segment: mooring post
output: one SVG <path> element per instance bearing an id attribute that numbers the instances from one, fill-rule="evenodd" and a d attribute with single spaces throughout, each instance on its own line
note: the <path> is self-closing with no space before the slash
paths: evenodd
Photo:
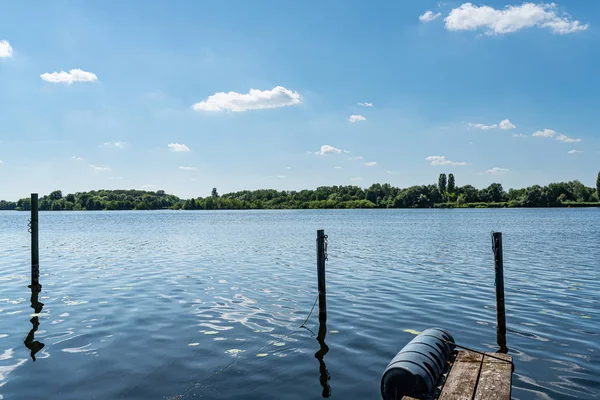
<path id="1" fill-rule="evenodd" d="M 327 318 L 326 303 L 326 292 L 325 269 L 325 262 L 327 258 L 326 249 L 326 243 L 327 237 L 324 233 L 324 230 L 317 230 L 317 263 L 318 285 L 319 318 L 319 323 L 325 323 Z"/>
<path id="2" fill-rule="evenodd" d="M 41 286 L 39 283 L 39 257 L 38 224 L 38 193 L 31 193 L 31 220 L 30 224 L 31 240 L 31 286 L 32 290 L 41 290 Z"/>
<path id="3" fill-rule="evenodd" d="M 505 303 L 504 286 L 503 265 L 502 232 L 493 232 L 492 235 L 495 264 L 495 278 L 496 300 L 497 344 L 500 346 L 499 353 L 507 353 L 508 351 L 506 340 L 506 322 Z"/>

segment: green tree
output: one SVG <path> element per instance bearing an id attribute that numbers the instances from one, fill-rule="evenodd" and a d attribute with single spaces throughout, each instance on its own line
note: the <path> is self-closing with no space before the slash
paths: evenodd
<path id="1" fill-rule="evenodd" d="M 31 202 L 30 198 L 22 198 L 17 201 L 16 208 L 19 210 L 23 211 L 27 211 L 31 210 Z"/>
<path id="2" fill-rule="evenodd" d="M 93 198 L 89 198 L 86 203 L 85 205 L 85 209 L 89 211 L 90 210 L 95 210 L 95 207 L 96 205 Z"/>
<path id="3" fill-rule="evenodd" d="M 443 173 L 439 175 L 438 182 L 438 189 L 442 197 L 446 190 L 447 181 L 446 174 L 443 174 Z"/>
<path id="4" fill-rule="evenodd" d="M 443 196 L 436 185 L 431 185 L 427 188 L 429 189 L 429 194 L 428 198 L 432 204 L 431 205 L 442 202 L 444 200 Z"/>
<path id="5" fill-rule="evenodd" d="M 217 188 L 213 188 L 211 193 L 211 197 L 214 198 L 218 198 L 219 196 L 218 191 L 217 193 Z"/>
<path id="6" fill-rule="evenodd" d="M 187 199 L 189 200 L 186 200 L 183 206 L 183 209 L 186 210 L 193 210 L 197 208 L 195 200 L 191 199 Z"/>
<path id="7" fill-rule="evenodd" d="M 505 193 L 501 184 L 497 183 L 492 183 L 487 189 L 487 190 L 489 197 L 492 202 L 501 202 L 505 200 Z"/>
<path id="8" fill-rule="evenodd" d="M 477 202 L 479 201 L 478 192 L 479 192 L 476 188 L 471 185 L 466 185 L 459 188 L 458 192 L 464 196 L 464 199 L 466 203 L 472 203 Z"/>
<path id="9" fill-rule="evenodd" d="M 568 182 L 572 189 L 572 191 L 575 197 L 577 202 L 585 202 L 589 200 L 589 197 L 591 193 L 589 193 L 587 188 L 580 181 L 576 180 L 574 181 Z"/>
<path id="10" fill-rule="evenodd" d="M 16 202 L 7 201 L 3 200 L 0 200 L 0 210 L 13 210 L 17 207 Z"/>
<path id="11" fill-rule="evenodd" d="M 58 200 L 53 202 L 50 208 L 50 210 L 54 211 L 58 211 L 63 210 L 64 206 L 63 202 L 62 200 Z"/>
<path id="12" fill-rule="evenodd" d="M 367 200 L 373 203 L 376 203 L 378 198 L 377 191 L 375 190 L 368 189 L 366 192 L 366 200 Z"/>
<path id="13" fill-rule="evenodd" d="M 530 207 L 537 207 L 541 205 L 542 201 L 542 194 L 541 187 L 538 185 L 534 185 L 534 186 L 527 188 L 527 190 L 524 201 L 524 205 Z"/>
<path id="14" fill-rule="evenodd" d="M 598 198 L 600 198 L 600 173 L 599 171 L 596 182 L 596 186 Z"/>
<path id="15" fill-rule="evenodd" d="M 417 200 L 417 206 L 420 207 L 425 207 L 429 206 L 429 200 L 428 198 L 424 193 L 420 194 Z"/>
<path id="16" fill-rule="evenodd" d="M 455 179 L 453 174 L 451 172 L 448 176 L 448 178 L 447 189 L 448 193 L 454 193 L 455 191 Z"/>
<path id="17" fill-rule="evenodd" d="M 54 201 L 62 199 L 62 192 L 61 190 L 58 190 L 51 192 L 48 196 L 51 201 Z"/>

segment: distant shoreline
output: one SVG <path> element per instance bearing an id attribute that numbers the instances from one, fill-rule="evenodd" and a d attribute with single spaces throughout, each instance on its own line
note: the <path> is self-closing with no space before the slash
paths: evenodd
<path id="1" fill-rule="evenodd" d="M 280 191 L 272 189 L 248 190 L 220 195 L 214 187 L 210 196 L 193 198 L 185 200 L 161 190 L 155 191 L 133 190 L 101 190 L 68 194 L 64 197 L 61 190 L 57 190 L 39 198 L 39 211 L 152 210 L 172 209 L 177 210 L 245 210 L 278 209 L 300 210 L 305 209 L 375 209 L 448 208 L 531 208 L 600 207 L 600 172 L 596 188 L 588 187 L 576 180 L 567 182 L 552 183 L 546 186 L 533 185 L 528 188 L 504 190 L 500 183 L 492 183 L 486 188 L 478 189 L 470 185 L 456 186 L 453 174 L 440 174 L 438 184 L 423 185 L 404 188 L 393 187 L 389 184 L 374 184 L 365 189 L 357 186 L 324 186 L 311 190 L 289 191 Z M 15 202 L 0 200 L 0 210 L 28 211 L 31 206 L 30 198 L 22 198 Z"/>
<path id="2" fill-rule="evenodd" d="M 202 209 L 188 210 L 180 208 L 176 209 L 172 208 L 152 209 L 128 209 L 120 210 L 116 209 L 88 210 L 41 210 L 40 213 L 69 212 L 75 213 L 80 212 L 141 212 L 164 211 L 181 212 L 192 211 L 196 212 L 201 211 L 291 211 L 312 211 L 325 210 L 329 211 L 336 210 L 344 211 L 367 210 L 377 211 L 392 210 L 430 210 L 434 209 L 438 210 L 461 209 L 465 210 L 468 209 L 509 209 L 513 210 L 524 209 L 563 209 L 567 208 L 588 209 L 600 208 L 600 202 L 584 204 L 580 203 L 568 204 L 557 206 L 533 206 L 529 207 L 523 206 L 519 207 L 499 206 L 495 204 L 489 205 L 481 205 L 473 206 L 468 204 L 460 207 L 451 207 L 443 205 L 437 205 L 433 207 L 403 207 L 377 208 L 373 207 L 367 208 L 277 208 L 264 209 L 258 208 L 252 208 L 236 209 L 232 208 L 210 209 Z M 18 213 L 27 212 L 30 210 L 8 210 L 0 209 L 0 212 L 13 212 Z"/>

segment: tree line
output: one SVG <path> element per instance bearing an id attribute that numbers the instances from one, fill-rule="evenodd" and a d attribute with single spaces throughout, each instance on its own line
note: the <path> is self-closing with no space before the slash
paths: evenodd
<path id="1" fill-rule="evenodd" d="M 168 194 L 161 190 L 155 192 L 138 190 L 102 190 L 63 195 L 62 190 L 56 190 L 47 195 L 40 197 L 38 203 L 39 210 L 45 211 L 82 210 L 150 210 L 176 208 L 182 204 L 182 200 L 176 196 Z M 0 200 L 0 210 L 14 210 L 27 211 L 31 209 L 31 202 L 30 198 L 22 198 L 15 202 Z"/>
<path id="2" fill-rule="evenodd" d="M 411 186 L 407 188 L 399 188 L 386 184 L 374 184 L 365 189 L 355 186 L 323 186 L 313 190 L 289 191 L 280 191 L 272 189 L 248 190 L 220 195 L 215 187 L 210 195 L 204 198 L 200 197 L 184 200 L 160 190 L 155 192 L 135 190 L 102 190 L 63 195 L 59 189 L 39 199 L 39 210 L 146 210 L 169 209 L 199 210 L 238 209 L 317 209 L 378 208 L 458 208 L 463 207 L 476 208 L 499 207 L 571 207 L 600 206 L 600 174 L 599 172 L 595 188 L 587 187 L 577 180 L 566 182 L 552 183 L 546 186 L 535 185 L 525 188 L 504 190 L 501 184 L 493 183 L 486 188 L 478 189 L 471 185 L 457 186 L 454 175 L 440 174 L 437 184 Z M 0 210 L 30 210 L 30 198 L 23 198 L 16 202 L 0 201 Z"/>

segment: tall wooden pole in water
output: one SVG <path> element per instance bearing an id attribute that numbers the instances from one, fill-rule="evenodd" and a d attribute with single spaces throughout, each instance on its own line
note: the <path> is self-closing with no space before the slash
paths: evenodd
<path id="1" fill-rule="evenodd" d="M 505 302 L 504 287 L 503 264 L 502 233 L 498 232 L 493 232 L 492 235 L 495 264 L 495 281 L 496 297 L 497 343 L 500 347 L 499 352 L 504 353 L 508 352 L 506 341 L 506 323 Z"/>
<path id="2" fill-rule="evenodd" d="M 39 283 L 39 252 L 38 229 L 38 193 L 31 193 L 31 224 L 30 228 L 31 236 L 31 289 L 41 289 L 41 285 Z"/>
<path id="3" fill-rule="evenodd" d="M 317 230 L 317 265 L 318 283 L 319 321 L 321 323 L 325 323 L 327 318 L 326 303 L 326 288 L 325 273 L 326 247 L 326 240 L 327 236 L 324 234 L 324 230 Z"/>

